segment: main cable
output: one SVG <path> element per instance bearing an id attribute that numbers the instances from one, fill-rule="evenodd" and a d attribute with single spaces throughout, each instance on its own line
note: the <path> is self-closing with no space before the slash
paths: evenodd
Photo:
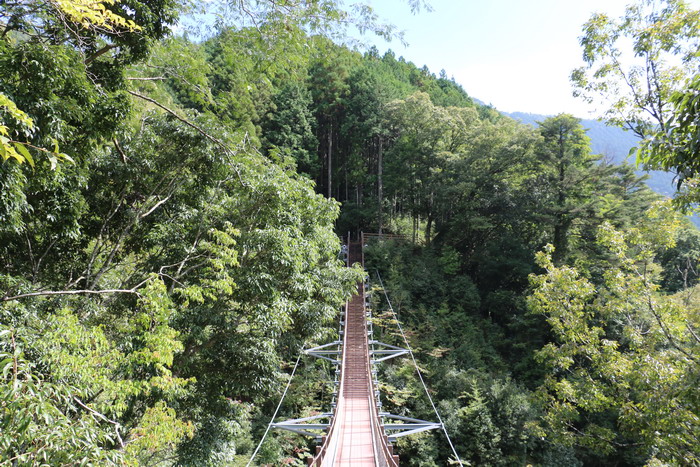
<path id="1" fill-rule="evenodd" d="M 390 310 L 393 315 L 410 355 L 419 378 L 422 384 L 429 401 L 439 421 L 443 431 L 454 455 L 459 463 L 460 467 L 464 465 L 459 456 L 451 440 L 444 423 L 429 393 L 428 389 L 408 341 L 397 316 L 390 301 L 382 280 L 381 276 L 378 270 L 374 269 L 378 278 L 383 292 Z"/>
<path id="2" fill-rule="evenodd" d="M 301 357 L 303 354 L 305 345 L 302 346 L 302 350 L 298 356 L 292 372 L 290 376 L 284 391 L 273 415 L 260 442 L 253 453 L 251 457 L 245 467 L 250 467 L 250 466 L 261 447 L 276 417 L 284 399 L 285 398 L 296 370 L 299 364 Z"/>

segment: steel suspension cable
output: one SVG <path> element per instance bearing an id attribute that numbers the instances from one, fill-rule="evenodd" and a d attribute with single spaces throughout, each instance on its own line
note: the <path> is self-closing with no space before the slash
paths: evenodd
<path id="1" fill-rule="evenodd" d="M 429 401 L 437 417 L 439 422 L 453 453 L 458 461 L 460 466 L 464 465 L 459 456 L 446 429 L 445 425 L 429 393 L 428 389 L 413 353 L 412 349 L 409 344 L 398 317 L 393 308 L 385 288 L 380 274 L 378 270 L 375 270 L 381 287 L 390 310 L 396 321 L 399 330 L 402 336 L 419 378 L 422 384 Z"/>
<path id="2" fill-rule="evenodd" d="M 250 466 L 261 447 L 278 413 L 284 399 L 287 393 L 296 370 L 299 364 L 301 357 L 303 354 L 304 345 L 299 355 L 298 356 L 295 364 L 284 391 L 282 395 L 274 413 L 267 427 L 263 436 L 248 462 L 245 467 L 250 467 Z"/>

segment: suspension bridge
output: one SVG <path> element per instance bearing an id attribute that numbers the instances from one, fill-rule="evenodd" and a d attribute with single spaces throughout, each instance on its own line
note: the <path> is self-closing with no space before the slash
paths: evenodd
<path id="1" fill-rule="evenodd" d="M 357 291 L 341 310 L 337 340 L 323 345 L 305 350 L 304 354 L 330 361 L 335 367 L 334 396 L 330 411 L 316 416 L 274 422 L 289 385 L 285 390 L 263 438 L 249 461 L 251 465 L 270 428 L 285 430 L 316 438 L 317 442 L 315 456 L 308 458 L 308 465 L 322 467 L 398 467 L 400 458 L 394 451 L 394 444 L 398 438 L 433 429 L 443 429 L 455 458 L 462 465 L 434 404 L 399 323 L 399 327 L 407 348 L 386 344 L 374 339 L 369 283 L 365 281 L 358 284 Z M 378 385 L 376 366 L 389 359 L 403 356 L 410 356 L 439 422 L 432 422 L 383 412 Z M 348 267 L 358 262 L 364 266 L 363 246 L 366 240 L 364 233 L 358 242 L 347 241 L 342 248 Z M 298 358 L 291 376 L 292 378 L 299 362 Z M 393 309 L 387 295 L 387 302 L 393 314 Z"/>

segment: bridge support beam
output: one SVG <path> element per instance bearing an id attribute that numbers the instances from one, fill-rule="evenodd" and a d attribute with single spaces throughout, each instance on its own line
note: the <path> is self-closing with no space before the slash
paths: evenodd
<path id="1" fill-rule="evenodd" d="M 272 428 L 284 430 L 307 436 L 313 437 L 320 441 L 324 435 L 311 432 L 307 430 L 321 430 L 326 431 L 330 425 L 330 423 L 306 423 L 316 420 L 332 418 L 333 414 L 329 413 L 325 413 L 317 415 L 303 418 L 287 420 L 283 422 L 270 424 Z"/>
<path id="2" fill-rule="evenodd" d="M 391 413 L 381 412 L 379 416 L 385 419 L 396 420 L 405 423 L 383 423 L 383 428 L 387 433 L 389 442 L 394 443 L 398 438 L 434 429 L 441 429 L 442 425 L 439 423 L 430 422 L 418 419 L 390 414 Z"/>
<path id="3" fill-rule="evenodd" d="M 371 363 L 374 364 L 393 358 L 408 354 L 408 350 L 403 348 L 391 345 L 375 340 L 370 340 L 369 343 L 371 345 L 381 346 L 385 349 L 376 349 L 370 351 L 370 356 L 373 357 L 377 356 L 381 358 L 372 358 Z"/>
<path id="4" fill-rule="evenodd" d="M 337 349 L 333 350 L 328 347 L 339 346 L 343 343 L 340 341 L 335 341 L 330 343 L 319 346 L 305 350 L 305 354 L 309 355 L 329 361 L 335 364 L 340 364 L 340 361 L 336 358 L 332 358 L 329 356 L 334 355 L 336 356 L 341 354 L 341 351 Z"/>

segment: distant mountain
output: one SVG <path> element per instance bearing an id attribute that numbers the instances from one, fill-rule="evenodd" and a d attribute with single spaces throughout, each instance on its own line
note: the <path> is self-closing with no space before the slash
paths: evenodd
<path id="1" fill-rule="evenodd" d="M 620 164 L 626 161 L 632 164 L 636 163 L 633 156 L 629 156 L 630 150 L 638 145 L 638 138 L 633 134 L 618 127 L 609 126 L 602 122 L 595 120 L 581 119 L 582 124 L 587 130 L 587 134 L 591 139 L 592 152 L 601 155 L 613 163 Z M 648 174 L 649 178 L 646 182 L 651 189 L 665 196 L 672 196 L 675 191 L 674 177 L 672 173 L 660 171 L 649 171 L 637 170 L 638 175 Z M 519 112 L 509 113 L 504 114 L 527 125 L 537 126 L 537 122 L 545 120 L 549 116 Z"/>

